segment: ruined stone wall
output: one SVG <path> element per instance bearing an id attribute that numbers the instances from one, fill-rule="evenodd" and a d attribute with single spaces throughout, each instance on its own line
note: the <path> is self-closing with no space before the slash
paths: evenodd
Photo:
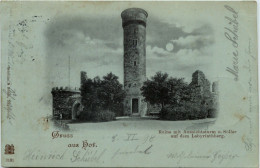
<path id="1" fill-rule="evenodd" d="M 191 89 L 191 99 L 194 103 L 195 102 L 202 100 L 202 98 L 210 99 L 212 96 L 210 89 L 210 84 L 209 80 L 205 77 L 205 75 L 202 71 L 196 70 L 192 75 L 192 81 L 189 86 Z"/>
<path id="2" fill-rule="evenodd" d="M 195 71 L 192 76 L 192 81 L 189 86 L 191 90 L 191 100 L 193 107 L 201 109 L 205 114 L 205 116 L 210 117 L 216 117 L 218 110 L 219 104 L 218 99 L 219 95 L 218 90 L 218 82 L 213 82 L 212 86 L 212 90 L 210 90 L 210 83 L 202 71 Z"/>
<path id="3" fill-rule="evenodd" d="M 124 88 L 126 92 L 126 97 L 124 103 L 124 111 L 125 115 L 132 115 L 132 99 L 137 97 L 138 101 L 138 115 L 144 116 L 146 113 L 146 104 L 143 97 L 142 97 L 140 88 L 142 87 L 143 83 L 146 79 L 146 20 L 147 14 L 144 10 L 136 8 L 131 8 L 122 12 L 121 16 L 123 21 L 124 37 Z"/>
<path id="4" fill-rule="evenodd" d="M 218 93 L 219 90 L 218 85 L 218 81 L 214 81 L 216 82 L 213 82 L 212 87 L 212 92 L 217 93 Z"/>
<path id="5" fill-rule="evenodd" d="M 81 79 L 80 84 L 80 88 L 82 88 L 82 87 L 87 80 L 88 78 L 87 77 L 87 73 L 85 71 L 81 71 L 80 76 Z"/>
<path id="6" fill-rule="evenodd" d="M 213 103 L 213 107 L 216 108 L 217 112 L 218 111 L 219 105 L 219 90 L 218 85 L 219 85 L 217 81 L 215 81 L 214 83 L 213 81 L 212 88 L 212 95 Z"/>
<path id="7" fill-rule="evenodd" d="M 211 109 L 213 104 L 212 95 L 210 88 L 210 83 L 202 71 L 196 70 L 192 75 L 192 81 L 189 86 L 191 90 L 191 99 L 192 107 L 198 110 L 193 110 L 191 114 L 190 115 L 196 118 L 206 118 L 209 114 L 209 109 Z"/>

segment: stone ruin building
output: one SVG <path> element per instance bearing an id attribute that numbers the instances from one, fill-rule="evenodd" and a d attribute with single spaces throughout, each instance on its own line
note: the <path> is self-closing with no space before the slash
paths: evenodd
<path id="1" fill-rule="evenodd" d="M 193 102 L 195 106 L 197 103 L 198 107 L 200 105 L 210 106 L 213 107 L 218 108 L 218 82 L 213 82 L 212 86 L 209 81 L 205 76 L 203 72 L 199 70 L 196 70 L 192 75 L 192 80 L 189 86 L 191 89 L 191 102 Z"/>
<path id="2" fill-rule="evenodd" d="M 204 97 L 208 99 L 211 97 L 210 83 L 208 79 L 207 79 L 202 71 L 196 70 L 192 75 L 192 80 L 189 86 L 191 89 L 191 101 L 194 101 L 201 100 L 202 97 Z"/>
<path id="3" fill-rule="evenodd" d="M 81 98 L 79 89 L 75 88 L 65 87 L 66 88 L 60 87 L 54 87 L 51 92 L 53 97 L 53 116 L 55 119 L 74 120 L 76 119 L 83 107 L 82 108 L 81 102 Z"/>

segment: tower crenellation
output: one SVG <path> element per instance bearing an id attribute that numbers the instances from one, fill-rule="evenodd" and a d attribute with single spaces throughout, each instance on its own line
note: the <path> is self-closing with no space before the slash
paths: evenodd
<path id="1" fill-rule="evenodd" d="M 69 86 L 64 87 L 60 86 L 62 87 L 54 87 L 52 88 L 52 92 L 80 92 L 78 87 L 67 87 Z"/>

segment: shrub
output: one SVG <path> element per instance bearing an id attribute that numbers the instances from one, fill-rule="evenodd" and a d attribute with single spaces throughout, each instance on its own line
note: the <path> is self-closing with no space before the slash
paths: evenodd
<path id="1" fill-rule="evenodd" d="M 191 107 L 190 112 L 188 116 L 188 117 L 190 120 L 194 120 L 199 119 L 198 114 L 199 116 L 200 110 L 200 108 L 196 107 Z"/>
<path id="2" fill-rule="evenodd" d="M 209 118 L 213 118 L 217 117 L 217 110 L 214 108 L 210 108 L 209 110 L 208 108 L 208 113 L 207 117 Z"/>
<path id="3" fill-rule="evenodd" d="M 87 121 L 92 119 L 93 117 L 91 112 L 85 108 L 83 110 L 79 115 L 78 119 L 81 121 Z"/>
<path id="4" fill-rule="evenodd" d="M 108 110 L 114 112 L 116 116 L 123 116 L 124 114 L 124 104 L 122 103 L 116 103 L 118 104 L 114 104 L 111 109 Z"/>
<path id="5" fill-rule="evenodd" d="M 199 107 L 192 108 L 191 111 L 192 109 L 191 113 L 193 114 L 195 120 L 196 119 L 202 119 L 207 118 L 207 108 L 203 106 L 199 106 Z"/>
<path id="6" fill-rule="evenodd" d="M 161 110 L 160 115 L 160 119 L 165 120 L 185 120 L 189 119 L 190 120 L 203 119 L 209 117 L 208 112 L 209 114 L 209 111 L 207 107 L 203 105 L 200 105 L 192 103 L 187 103 L 182 106 L 174 106 L 172 105 L 166 106 Z M 210 116 L 214 116 L 214 109 L 210 110 Z"/>
<path id="7" fill-rule="evenodd" d="M 82 121 L 92 121 L 96 122 L 109 121 L 115 120 L 115 113 L 108 110 L 102 110 L 100 109 L 96 111 L 91 112 L 85 109 L 80 113 L 79 119 Z"/>
<path id="8" fill-rule="evenodd" d="M 204 104 L 202 104 L 199 102 L 186 102 L 184 105 L 184 106 L 187 111 L 188 115 L 188 119 L 192 120 L 201 119 L 207 118 L 208 110 L 208 106 Z"/>
<path id="9" fill-rule="evenodd" d="M 166 107 L 165 107 L 161 110 L 160 114 L 160 118 L 164 120 L 184 120 L 188 119 L 188 113 L 187 109 L 184 108 L 186 107 L 180 106 L 178 107 L 168 106 Z"/>
<path id="10" fill-rule="evenodd" d="M 106 110 L 98 112 L 97 112 L 93 114 L 93 119 L 92 121 L 102 122 L 103 121 L 110 121 L 115 120 L 115 113 L 107 110 Z"/>

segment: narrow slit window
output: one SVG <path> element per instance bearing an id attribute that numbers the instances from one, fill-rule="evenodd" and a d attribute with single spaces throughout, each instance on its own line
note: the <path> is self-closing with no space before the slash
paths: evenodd
<path id="1" fill-rule="evenodd" d="M 136 61 L 134 61 L 134 66 L 136 66 Z"/>
<path id="2" fill-rule="evenodd" d="M 132 44 L 134 49 L 137 45 L 137 39 L 134 39 L 132 41 L 133 43 Z"/>

